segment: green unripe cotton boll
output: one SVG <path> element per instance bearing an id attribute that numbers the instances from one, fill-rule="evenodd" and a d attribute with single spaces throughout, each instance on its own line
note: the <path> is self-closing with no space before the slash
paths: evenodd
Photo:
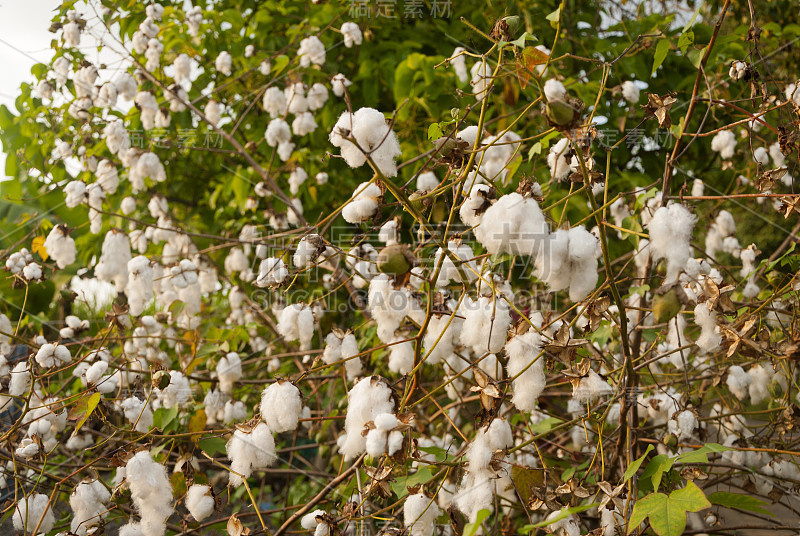
<path id="1" fill-rule="evenodd" d="M 410 271 L 414 264 L 414 257 L 408 247 L 402 244 L 395 244 L 383 248 L 378 254 L 376 263 L 379 271 L 388 275 L 399 275 L 404 274 Z"/>

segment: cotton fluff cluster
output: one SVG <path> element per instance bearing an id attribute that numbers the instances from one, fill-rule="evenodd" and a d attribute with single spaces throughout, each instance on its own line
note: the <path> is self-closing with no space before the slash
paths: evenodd
<path id="1" fill-rule="evenodd" d="M 69 502 L 73 512 L 73 516 L 71 522 L 71 531 L 79 536 L 86 536 L 88 528 L 97 525 L 106 515 L 108 509 L 106 505 L 110 500 L 111 494 L 99 479 L 91 481 L 83 481 L 76 486 L 70 497 Z"/>
<path id="2" fill-rule="evenodd" d="M 532 198 L 527 198 L 518 193 L 513 193 L 503 196 L 484 212 L 480 225 L 473 230 L 477 239 L 492 255 L 507 253 L 523 255 L 534 255 L 538 252 L 549 233 L 549 227 L 541 210 L 536 200 Z"/>
<path id="3" fill-rule="evenodd" d="M 19 274 L 29 264 L 33 262 L 33 255 L 25 248 L 21 248 L 19 251 L 12 253 L 6 261 L 5 268 L 12 274 Z"/>
<path id="4" fill-rule="evenodd" d="M 403 432 L 399 429 L 400 421 L 391 413 L 382 413 L 375 416 L 373 423 L 374 427 L 369 430 L 366 437 L 366 450 L 368 455 L 372 457 L 377 458 L 385 454 L 392 456 L 402 448 L 403 438 Z"/>
<path id="5" fill-rule="evenodd" d="M 75 240 L 68 235 L 68 229 L 65 224 L 61 224 L 54 227 L 48 235 L 43 245 L 48 255 L 56 261 L 58 267 L 62 269 L 71 264 L 75 261 L 76 253 Z"/>
<path id="6" fill-rule="evenodd" d="M 307 350 L 311 348 L 311 342 L 314 330 L 314 316 L 310 307 L 302 304 L 292 304 L 284 308 L 278 316 L 278 322 L 277 329 L 287 342 L 296 341 L 300 341 L 301 350 Z"/>
<path id="7" fill-rule="evenodd" d="M 360 28 L 355 22 L 344 22 L 340 30 L 344 38 L 344 43 L 346 48 L 351 48 L 355 45 L 361 45 L 363 37 Z"/>
<path id="8" fill-rule="evenodd" d="M 130 243 L 127 235 L 123 232 L 113 229 L 108 231 L 104 239 L 102 247 L 102 252 L 98 263 L 95 267 L 95 274 L 99 280 L 114 283 L 117 292 L 124 292 L 128 278 L 128 263 L 131 259 Z"/>
<path id="9" fill-rule="evenodd" d="M 732 131 L 724 130 L 718 133 L 712 138 L 711 149 L 716 152 L 719 152 L 721 157 L 726 160 L 731 158 L 735 152 L 736 140 L 735 135 Z"/>
<path id="10" fill-rule="evenodd" d="M 637 85 L 632 81 L 626 81 L 622 84 L 621 89 L 623 97 L 627 101 L 633 104 L 639 103 L 640 95 L 640 91 Z"/>
<path id="11" fill-rule="evenodd" d="M 207 518 L 214 512 L 215 506 L 215 501 L 212 495 L 210 485 L 194 484 L 188 488 L 185 503 L 187 508 L 196 521 L 201 521 Z"/>
<path id="12" fill-rule="evenodd" d="M 367 439 L 361 434 L 368 422 L 374 421 L 376 417 L 382 414 L 392 414 L 394 410 L 394 403 L 392 399 L 392 392 L 390 388 L 382 378 L 375 376 L 361 379 L 348 393 L 348 403 L 345 421 L 345 431 L 337 440 L 340 452 L 346 460 L 353 459 L 366 451 L 367 445 Z"/>
<path id="13" fill-rule="evenodd" d="M 360 184 L 356 189 L 353 194 L 350 201 L 346 204 L 342 210 L 342 217 L 349 223 L 357 224 L 367 220 L 373 217 L 377 211 L 382 197 L 382 193 L 379 187 L 373 183 L 366 182 Z"/>
<path id="14" fill-rule="evenodd" d="M 299 389 L 291 382 L 279 379 L 274 383 L 265 388 L 261 395 L 260 411 L 263 419 L 274 433 L 281 433 L 295 430 L 303 410 L 301 395 Z"/>
<path id="15" fill-rule="evenodd" d="M 507 332 L 512 320 L 508 303 L 499 297 L 495 298 L 482 296 L 476 300 L 466 297 L 463 302 L 459 311 L 464 318 L 460 340 L 463 345 L 471 349 L 478 355 L 489 353 L 493 354 L 501 351 L 506 342 Z"/>
<path id="16" fill-rule="evenodd" d="M 535 258 L 535 267 L 534 274 L 542 281 L 547 284 L 552 292 L 569 288 L 569 296 L 572 301 L 578 301 L 586 297 L 595 287 L 598 275 L 597 270 L 597 259 L 600 255 L 598 239 L 581 225 L 567 230 L 560 229 L 546 237 L 545 241 L 539 249 Z"/>
<path id="17" fill-rule="evenodd" d="M 287 122 L 280 118 L 275 118 L 269 122 L 265 135 L 267 144 L 272 147 L 277 147 L 279 156 L 283 162 L 288 160 L 291 154 L 294 149 L 295 145 L 291 140 L 292 132 Z"/>
<path id="18" fill-rule="evenodd" d="M 359 353 L 358 343 L 353 333 L 349 331 L 345 333 L 335 330 L 326 336 L 326 346 L 323 352 L 322 359 L 326 364 L 331 365 L 345 359 L 344 364 L 348 380 L 352 380 L 361 375 L 363 370 L 361 360 L 357 356 Z"/>
<path id="19" fill-rule="evenodd" d="M 660 207 L 654 214 L 651 220 L 646 224 L 650 235 L 649 247 L 653 260 L 666 259 L 667 265 L 667 272 L 665 280 L 665 284 L 676 282 L 690 257 L 691 249 L 690 242 L 696 218 L 685 206 L 672 202 L 668 207 Z"/>
<path id="20" fill-rule="evenodd" d="M 370 281 L 368 296 L 368 303 L 370 311 L 377 324 L 377 334 L 380 340 L 387 344 L 395 340 L 395 333 L 407 316 L 411 318 L 420 324 L 424 321 L 424 311 L 418 302 L 406 288 L 395 289 L 391 279 L 385 274 L 379 274 Z"/>
<path id="21" fill-rule="evenodd" d="M 433 536 L 436 528 L 436 520 L 441 512 L 434 499 L 428 497 L 422 493 L 410 494 L 406 497 L 403 507 L 403 515 L 404 525 L 408 530 L 409 536 Z"/>
<path id="22" fill-rule="evenodd" d="M 130 488 L 132 501 L 141 519 L 140 528 L 143 536 L 164 536 L 166 529 L 166 520 L 173 513 L 172 498 L 172 487 L 168 478 L 166 468 L 153 460 L 148 451 L 142 451 L 133 456 L 127 463 L 125 469 L 125 479 Z"/>
<path id="23" fill-rule="evenodd" d="M 736 60 L 731 63 L 729 71 L 729 75 L 732 80 L 741 80 L 746 75 L 747 69 L 747 65 L 744 61 Z"/>
<path id="24" fill-rule="evenodd" d="M 158 390 L 159 399 L 163 407 L 170 408 L 179 405 L 184 404 L 189 401 L 192 395 L 191 389 L 188 378 L 182 372 L 173 370 L 169 372 L 170 378 L 170 383 L 164 389 Z"/>
<path id="25" fill-rule="evenodd" d="M 297 55 L 300 60 L 301 67 L 306 68 L 313 64 L 319 66 L 325 64 L 326 54 L 325 46 L 317 36 L 310 36 L 301 40 Z"/>
<path id="26" fill-rule="evenodd" d="M 152 300 L 154 295 L 153 288 L 153 269 L 149 260 L 147 257 L 140 255 L 127 261 L 127 271 L 128 275 L 125 289 L 125 293 L 128 299 L 129 313 L 133 316 L 138 316 L 142 314 L 146 305 Z"/>
<path id="27" fill-rule="evenodd" d="M 258 275 L 255 281 L 255 285 L 260 287 L 277 286 L 281 284 L 289 274 L 288 270 L 282 260 L 278 258 L 270 257 L 263 260 L 260 265 Z"/>
<path id="28" fill-rule="evenodd" d="M 542 339 L 535 331 L 530 330 L 509 340 L 505 347 L 505 352 L 508 358 L 506 368 L 509 378 L 517 378 L 512 380 L 512 401 L 517 408 L 522 411 L 532 411 L 536 408 L 538 399 L 545 387 L 546 381 L 544 370 L 544 356 L 540 354 L 542 350 Z"/>
<path id="29" fill-rule="evenodd" d="M 77 334 L 88 329 L 90 325 L 88 320 L 82 320 L 74 315 L 67 315 L 65 318 L 65 326 L 59 330 L 59 334 L 62 339 L 72 338 Z"/>
<path id="30" fill-rule="evenodd" d="M 324 515 L 327 513 L 323 510 L 316 510 L 301 517 L 301 527 L 307 530 L 314 531 L 314 536 L 328 536 L 330 533 L 330 527 L 327 522 L 324 521 Z"/>
<path id="31" fill-rule="evenodd" d="M 458 243 L 454 241 L 449 241 L 447 245 L 450 254 L 445 254 L 441 248 L 438 248 L 434 256 L 433 266 L 438 267 L 441 261 L 441 268 L 436 283 L 437 287 L 446 287 L 451 281 L 467 283 L 470 283 L 477 278 L 477 268 L 472 249 L 468 244 Z M 457 260 L 455 261 L 451 258 L 451 254 Z"/>
<path id="32" fill-rule="evenodd" d="M 702 303 L 698 303 L 694 310 L 695 313 L 694 318 L 695 322 L 701 329 L 701 334 L 695 343 L 704 353 L 709 353 L 719 348 L 722 340 L 720 330 L 716 322 L 716 313 L 710 308 L 707 301 Z"/>
<path id="33" fill-rule="evenodd" d="M 705 241 L 705 252 L 712 258 L 716 258 L 717 252 L 722 251 L 735 257 L 739 256 L 741 248 L 737 238 L 735 237 L 736 227 L 735 221 L 731 213 L 722 209 L 709 228 Z"/>
<path id="34" fill-rule="evenodd" d="M 219 382 L 219 387 L 221 392 L 228 394 L 232 393 L 234 383 L 242 377 L 242 366 L 240 356 L 235 352 L 230 352 L 221 358 L 216 367 L 216 371 Z"/>
<path id="35" fill-rule="evenodd" d="M 470 85 L 472 86 L 475 97 L 478 102 L 482 101 L 489 92 L 492 82 L 492 71 L 485 59 L 483 59 L 473 64 L 470 73 L 471 74 Z"/>
<path id="36" fill-rule="evenodd" d="M 35 356 L 36 363 L 43 368 L 50 368 L 64 365 L 70 362 L 72 358 L 68 348 L 65 345 L 46 343 L 39 348 Z"/>
<path id="37" fill-rule="evenodd" d="M 465 83 L 469 78 L 466 65 L 466 59 L 464 54 L 465 50 L 463 47 L 456 47 L 448 61 L 453 68 L 458 79 L 461 84 Z"/>
<path id="38" fill-rule="evenodd" d="M 13 516 L 13 524 L 16 529 L 22 531 L 27 534 L 34 532 L 34 528 L 38 526 L 37 534 L 45 534 L 51 531 L 55 523 L 55 518 L 50 505 L 50 501 L 48 496 L 44 494 L 32 494 L 23 497 L 17 502 Z"/>
<path id="39" fill-rule="evenodd" d="M 513 445 L 512 431 L 508 422 L 501 418 L 495 418 L 490 425 L 480 429 L 467 449 L 466 458 L 468 464 L 464 477 L 454 498 L 455 503 L 459 510 L 465 514 L 471 522 L 475 522 L 478 512 L 482 509 L 492 510 L 496 488 L 506 483 L 507 477 L 498 479 L 496 472 L 491 468 L 491 463 L 496 451 L 507 449 Z"/>
<path id="40" fill-rule="evenodd" d="M 215 67 L 217 71 L 226 76 L 230 75 L 232 71 L 232 57 L 230 53 L 226 51 L 220 52 L 215 61 Z"/>
<path id="41" fill-rule="evenodd" d="M 613 388 L 594 371 L 590 369 L 587 376 L 582 377 L 573 383 L 573 399 L 582 405 L 589 404 L 604 396 L 612 395 L 614 391 Z"/>
<path id="42" fill-rule="evenodd" d="M 119 403 L 125 417 L 132 426 L 134 430 L 141 433 L 145 433 L 149 432 L 153 425 L 153 413 L 148 403 L 136 397 L 130 397 Z"/>
<path id="43" fill-rule="evenodd" d="M 332 77 L 331 82 L 331 87 L 333 92 L 336 97 L 341 97 L 345 94 L 346 88 L 352 85 L 352 82 L 348 79 L 342 73 L 338 73 Z"/>
<path id="44" fill-rule="evenodd" d="M 277 459 L 274 438 L 267 424 L 261 422 L 249 434 L 237 428 L 225 447 L 228 457 L 231 461 L 231 471 L 229 475 L 229 483 L 234 487 L 242 484 L 244 479 L 249 478 L 254 470 L 264 469 L 273 465 Z"/>
<path id="45" fill-rule="evenodd" d="M 354 113 L 344 112 L 334 126 L 330 134 L 330 142 L 336 147 L 340 148 L 341 154 L 347 164 L 353 168 L 357 168 L 366 163 L 368 157 L 373 161 L 380 172 L 386 177 L 394 177 L 398 174 L 395 160 L 401 152 L 399 143 L 395 134 L 387 124 L 384 114 L 372 108 L 361 108 Z M 349 140 L 353 138 L 355 143 Z"/>
<path id="46" fill-rule="evenodd" d="M 681 441 L 692 438 L 698 426 L 698 420 L 697 416 L 693 411 L 686 409 L 674 414 L 667 424 L 668 426 L 668 432 L 674 435 Z"/>

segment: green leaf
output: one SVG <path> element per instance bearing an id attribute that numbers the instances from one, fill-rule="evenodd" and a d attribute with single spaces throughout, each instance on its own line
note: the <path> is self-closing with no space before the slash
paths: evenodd
<path id="1" fill-rule="evenodd" d="M 670 41 L 668 39 L 664 38 L 657 43 L 654 57 L 654 61 L 651 73 L 651 78 L 655 73 L 656 71 L 661 65 L 666 58 L 666 57 L 671 45 Z"/>
<path id="2" fill-rule="evenodd" d="M 534 35 L 527 32 L 524 32 L 520 37 L 515 40 L 510 42 L 512 44 L 516 46 L 521 48 L 525 47 L 525 42 L 529 40 L 534 41 L 539 41 Z"/>
<path id="3" fill-rule="evenodd" d="M 285 55 L 280 55 L 275 58 L 272 66 L 271 73 L 274 76 L 276 76 L 282 72 L 286 67 L 289 63 L 289 57 Z"/>
<path id="4" fill-rule="evenodd" d="M 673 491 L 669 496 L 663 493 L 653 493 L 639 500 L 635 504 L 628 526 L 628 534 L 637 528 L 649 516 L 651 527 L 658 536 L 680 536 L 686 527 L 686 512 L 697 512 L 712 506 L 703 492 L 693 482 L 689 482 L 684 488 Z"/>
<path id="5" fill-rule="evenodd" d="M 758 498 L 736 493 L 724 492 L 715 492 L 708 496 L 709 501 L 713 504 L 728 508 L 732 508 L 769 515 L 774 517 L 775 514 L 761 507 L 769 503 Z"/>
<path id="6" fill-rule="evenodd" d="M 155 427 L 162 431 L 176 418 L 178 411 L 177 405 L 170 408 L 159 408 L 154 412 L 153 419 L 153 423 Z"/>
<path id="7" fill-rule="evenodd" d="M 679 38 L 678 42 L 678 46 L 681 51 L 685 56 L 687 48 L 693 44 L 694 44 L 694 33 L 691 29 L 689 31 L 682 33 Z"/>
<path id="8" fill-rule="evenodd" d="M 649 445 L 645 453 L 639 458 L 632 462 L 628 468 L 625 472 L 623 478 L 623 482 L 627 482 L 638 470 L 647 456 L 653 449 L 653 445 Z"/>
<path id="9" fill-rule="evenodd" d="M 687 464 L 696 463 L 708 463 L 708 459 L 707 454 L 728 451 L 733 449 L 716 443 L 709 443 L 694 451 L 682 454 L 675 458 L 675 462 Z"/>
<path id="10" fill-rule="evenodd" d="M 476 516 L 476 521 L 473 523 L 469 523 L 464 526 L 463 536 L 474 536 L 478 530 L 485 519 L 490 515 L 490 511 L 487 509 L 481 509 Z"/>
<path id="11" fill-rule="evenodd" d="M 671 469 L 674 462 L 674 459 L 664 455 L 657 455 L 648 464 L 640 477 L 640 480 L 650 479 L 652 483 L 653 491 L 657 491 L 664 473 L 665 472 Z"/>
<path id="12" fill-rule="evenodd" d="M 425 466 L 408 476 L 397 478 L 395 482 L 391 485 L 393 491 L 398 498 L 404 497 L 408 492 L 407 488 L 412 487 L 419 484 L 423 484 L 431 480 L 434 476 L 429 466 Z"/>
<path id="13" fill-rule="evenodd" d="M 704 47 L 700 49 L 694 49 L 688 52 L 687 55 L 688 58 L 694 66 L 695 68 L 699 68 L 701 61 L 707 47 Z"/>
<path id="14" fill-rule="evenodd" d="M 511 479 L 516 490 L 523 502 L 527 504 L 529 499 L 532 495 L 533 489 L 540 488 L 545 484 L 543 469 L 526 468 L 515 465 L 511 467 Z"/>
<path id="15" fill-rule="evenodd" d="M 432 123 L 428 129 L 428 140 L 436 140 L 442 137 L 443 133 L 441 127 L 439 123 Z"/>
<path id="16" fill-rule="evenodd" d="M 550 22 L 551 27 L 555 29 L 558 25 L 563 5 L 563 1 L 556 10 L 546 16 L 546 20 Z"/>
<path id="17" fill-rule="evenodd" d="M 199 446 L 201 450 L 210 456 L 214 456 L 218 453 L 226 454 L 226 442 L 224 439 L 217 437 L 207 437 L 199 440 Z"/>

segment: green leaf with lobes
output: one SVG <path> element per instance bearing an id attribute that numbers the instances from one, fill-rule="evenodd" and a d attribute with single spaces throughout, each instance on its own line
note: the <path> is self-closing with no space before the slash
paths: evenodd
<path id="1" fill-rule="evenodd" d="M 711 507 L 711 504 L 703 492 L 692 482 L 688 482 L 686 487 L 674 491 L 668 495 L 661 493 L 653 493 L 641 499 L 636 502 L 628 525 L 627 534 L 629 534 L 639 526 L 645 519 L 649 517 L 651 529 L 659 536 L 681 536 L 686 526 L 686 512 L 697 512 Z"/>

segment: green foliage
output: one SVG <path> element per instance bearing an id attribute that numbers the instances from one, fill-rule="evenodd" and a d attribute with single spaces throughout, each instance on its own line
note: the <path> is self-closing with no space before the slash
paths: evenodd
<path id="1" fill-rule="evenodd" d="M 687 512 L 697 512 L 712 506 L 703 492 L 692 482 L 688 482 L 684 488 L 678 489 L 667 495 L 663 493 L 654 493 L 638 500 L 635 504 L 628 526 L 628 534 L 636 529 L 645 519 L 649 517 L 650 525 L 656 534 L 660 536 L 680 536 L 685 529 Z"/>

